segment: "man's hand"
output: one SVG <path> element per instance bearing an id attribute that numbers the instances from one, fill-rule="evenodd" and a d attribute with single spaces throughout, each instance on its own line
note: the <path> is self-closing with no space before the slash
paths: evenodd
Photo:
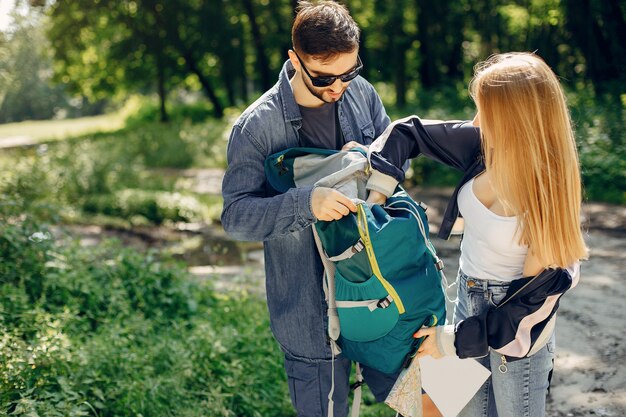
<path id="1" fill-rule="evenodd" d="M 425 337 L 419 348 L 416 356 L 419 358 L 424 357 L 429 355 L 436 359 L 440 358 L 444 355 L 439 351 L 437 343 L 437 332 L 436 327 L 431 327 L 427 328 L 422 328 L 412 336 L 415 338 Z"/>
<path id="2" fill-rule="evenodd" d="M 351 211 L 356 212 L 357 208 L 353 201 L 338 191 L 330 188 L 322 187 L 316 187 L 313 191 L 311 199 L 312 209 L 314 216 L 319 220 L 326 221 L 339 220 Z"/>
<path id="3" fill-rule="evenodd" d="M 359 148 L 367 152 L 368 151 L 368 147 L 355 141 L 351 141 L 347 143 L 340 149 L 343 151 L 347 151 L 355 148 Z"/>
<path id="4" fill-rule="evenodd" d="M 369 203 L 378 204 L 384 204 L 387 198 L 385 195 L 377 191 L 371 190 L 370 191 L 366 201 Z"/>

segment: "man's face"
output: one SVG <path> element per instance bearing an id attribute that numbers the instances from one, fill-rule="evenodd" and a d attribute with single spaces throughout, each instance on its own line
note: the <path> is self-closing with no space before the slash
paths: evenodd
<path id="1" fill-rule="evenodd" d="M 333 84 L 326 87 L 315 87 L 306 71 L 313 77 L 330 76 L 337 76 L 349 73 L 357 67 L 358 57 L 358 50 L 348 53 L 340 54 L 326 62 L 320 61 L 308 56 L 300 56 L 300 74 L 305 85 L 309 89 L 310 93 L 322 101 L 328 103 L 336 102 L 343 94 L 351 81 L 346 82 L 336 79 Z"/>

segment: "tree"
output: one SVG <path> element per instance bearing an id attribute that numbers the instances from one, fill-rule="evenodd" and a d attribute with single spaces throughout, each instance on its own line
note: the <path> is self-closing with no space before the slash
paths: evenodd
<path id="1" fill-rule="evenodd" d="M 51 85 L 50 80 L 52 74 L 50 58 L 45 54 L 47 42 L 40 24 L 40 18 L 36 12 L 32 12 L 27 16 L 14 15 L 14 24 L 11 33 L 0 33 L 0 123 L 20 121 L 30 119 L 48 119 L 54 117 L 60 110 L 68 107 L 68 98 L 63 88 Z"/>
<path id="2" fill-rule="evenodd" d="M 566 16 L 566 24 L 576 44 L 585 57 L 587 74 L 594 84 L 602 89 L 605 84 L 619 80 L 626 81 L 626 48 L 623 41 L 626 37 L 625 9 L 615 0 L 563 0 Z"/>
<path id="3" fill-rule="evenodd" d="M 213 85 L 214 81 L 203 63 L 209 48 L 206 43 L 197 41 L 203 33 L 198 27 L 200 17 L 209 18 L 214 11 L 211 7 L 215 2 L 200 2 L 149 0 L 125 1 L 59 0 L 50 7 L 51 25 L 48 34 L 51 40 L 57 67 L 57 79 L 92 98 L 96 98 L 134 91 L 145 92 L 156 91 L 160 98 L 161 120 L 168 120 L 165 106 L 168 90 L 182 83 L 189 74 L 194 75 L 213 106 L 216 117 L 223 116 L 223 105 Z"/>

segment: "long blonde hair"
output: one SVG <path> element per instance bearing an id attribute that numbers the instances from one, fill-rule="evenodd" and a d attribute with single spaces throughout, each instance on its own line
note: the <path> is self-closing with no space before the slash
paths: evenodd
<path id="1" fill-rule="evenodd" d="M 527 245 L 544 266 L 567 267 L 576 261 L 588 257 L 580 226 L 581 186 L 578 156 L 571 121 L 564 94 L 557 78 L 547 64 L 536 55 L 528 53 L 507 53 L 492 56 L 486 61 L 477 65 L 470 89 L 478 108 L 478 115 L 487 170 L 495 192 L 507 211 L 517 215 L 520 242 Z"/>

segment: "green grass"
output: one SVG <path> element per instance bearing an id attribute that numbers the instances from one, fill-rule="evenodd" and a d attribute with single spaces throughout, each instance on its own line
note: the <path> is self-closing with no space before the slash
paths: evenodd
<path id="1" fill-rule="evenodd" d="M 11 194 L 22 200 L 55 207 L 62 218 L 74 223 L 95 215 L 101 215 L 126 221 L 129 225 L 150 223 L 212 221 L 218 219 L 221 209 L 221 197 L 201 194 L 188 187 L 192 180 L 181 180 L 182 171 L 190 168 L 225 167 L 225 151 L 231 119 L 217 120 L 210 119 L 196 124 L 183 120 L 165 124 L 157 122 L 135 122 L 129 127 L 112 132 L 102 132 L 80 135 L 64 141 L 49 142 L 47 147 L 7 149 L 0 153 L 0 192 Z"/>
<path id="2" fill-rule="evenodd" d="M 77 136 L 99 132 L 107 132 L 119 130 L 124 127 L 125 123 L 124 117 L 119 113 L 73 119 L 38 121 L 29 121 L 5 124 L 0 124 L 0 144 L 3 138 L 14 137 L 25 137 L 30 138 L 35 142 L 51 141 L 62 140 Z"/>
<path id="3" fill-rule="evenodd" d="M 269 331 L 269 320 L 264 302 L 244 292 L 214 293 L 208 283 L 195 280 L 185 272 L 183 266 L 169 261 L 156 252 L 138 253 L 109 240 L 96 247 L 85 248 L 68 238 L 58 240 L 18 202 L 4 197 L 0 201 L 0 371 L 0 413 L 21 416 L 43 415 L 50 416 L 229 416 L 273 417 L 292 415 L 280 351 Z"/>

